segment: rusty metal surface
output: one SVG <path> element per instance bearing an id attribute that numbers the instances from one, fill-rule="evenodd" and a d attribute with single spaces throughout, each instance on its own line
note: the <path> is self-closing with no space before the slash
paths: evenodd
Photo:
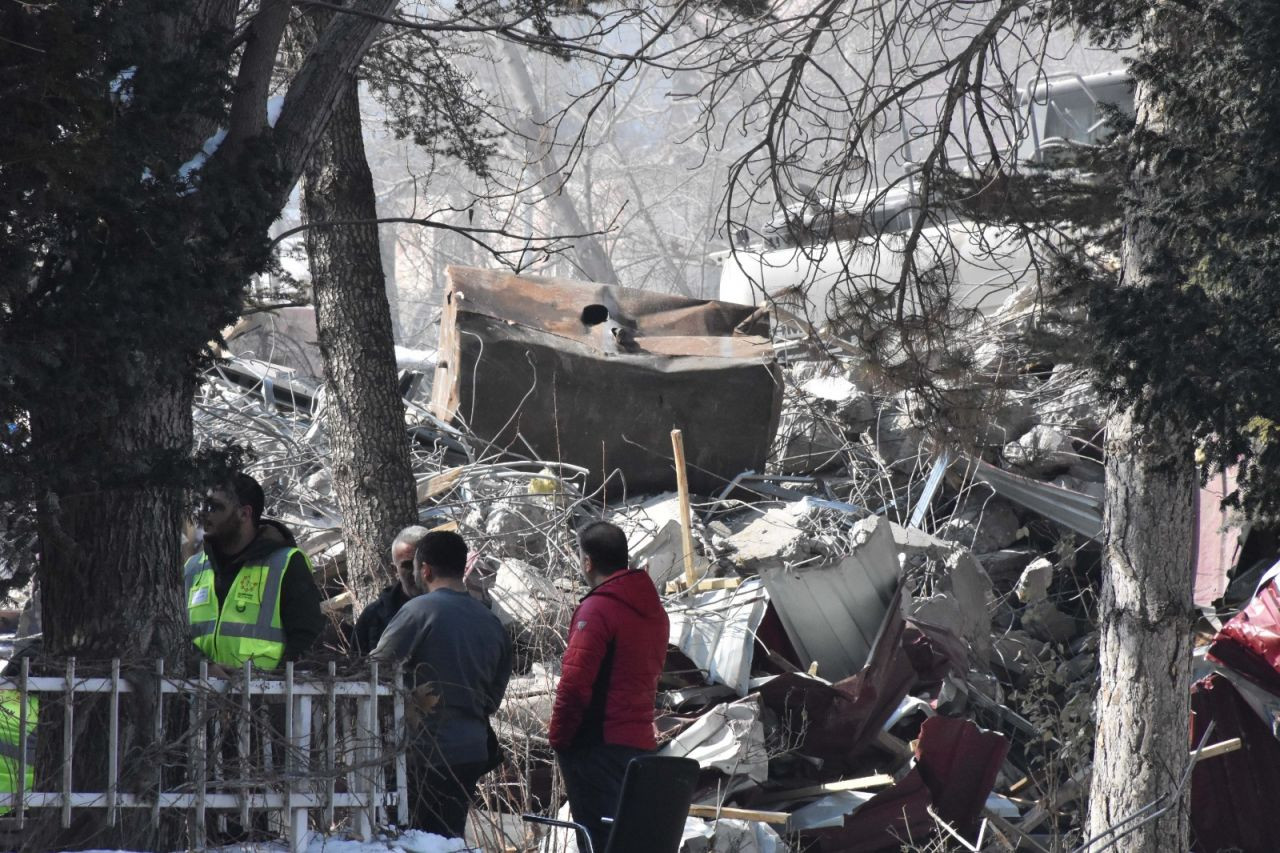
<path id="1" fill-rule="evenodd" d="M 754 317 L 755 308 L 593 284 L 521 276 L 450 266 L 433 403 L 436 416 L 455 417 L 498 451 L 558 460 L 591 469 L 593 486 L 607 478 L 611 494 L 659 491 L 675 486 L 669 431 L 683 429 L 691 489 L 696 493 L 711 493 L 743 470 L 763 468 L 781 408 L 781 376 L 768 342 L 759 336 L 733 334 L 739 323 L 757 332 L 768 318 Z"/>

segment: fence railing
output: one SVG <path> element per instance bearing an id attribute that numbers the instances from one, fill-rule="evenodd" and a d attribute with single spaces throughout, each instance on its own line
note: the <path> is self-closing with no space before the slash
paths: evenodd
<path id="1" fill-rule="evenodd" d="M 15 780 L 24 780 L 32 753 L 30 738 L 39 738 L 41 751 L 61 745 L 58 790 L 27 790 L 19 783 L 14 793 L 0 793 L 0 807 L 7 807 L 19 831 L 31 820 L 30 809 L 60 809 L 62 827 L 70 827 L 73 809 L 106 809 L 108 825 L 116 826 L 121 809 L 150 809 L 153 824 L 159 825 L 163 810 L 186 812 L 191 847 L 203 848 L 209 828 L 234 817 L 247 829 L 253 810 L 275 811 L 293 850 L 305 849 L 311 811 L 319 811 L 322 828 L 332 828 L 340 810 L 349 813 L 354 831 L 368 841 L 394 806 L 394 823 L 407 824 L 405 695 L 399 666 L 390 683 L 380 683 L 377 662 L 370 662 L 367 678 L 339 678 L 332 661 L 327 675 L 296 673 L 291 662 L 278 674 L 254 673 L 249 666 L 229 678 L 210 677 L 207 663 L 201 663 L 197 678 L 166 678 L 163 660 L 156 662 L 148 680 L 122 677 L 120 660 L 112 661 L 109 673 L 80 674 L 74 658 L 69 658 L 61 675 L 31 675 L 29 659 L 22 659 L 17 677 L 0 678 L 0 691 L 8 691 L 20 719 L 10 721 L 9 731 L 17 730 Z M 133 727 L 150 723 L 157 755 L 153 774 L 142 795 L 121 789 L 121 696 L 154 690 L 150 721 L 131 720 Z M 76 706 L 106 698 L 106 771 L 99 784 L 74 787 L 77 737 Z M 42 721 L 32 732 L 31 717 L 38 715 Z M 138 788 L 135 767 L 131 787 Z"/>

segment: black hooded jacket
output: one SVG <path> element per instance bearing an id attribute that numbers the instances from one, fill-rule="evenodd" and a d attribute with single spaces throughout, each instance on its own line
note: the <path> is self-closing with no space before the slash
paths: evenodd
<path id="1" fill-rule="evenodd" d="M 326 625 L 320 608 L 321 596 L 305 558 L 301 553 L 295 553 L 288 562 L 282 581 L 280 612 L 285 641 L 282 661 L 296 661 L 308 651 Z M 205 552 L 214 571 L 215 589 L 220 609 L 240 569 L 244 565 L 264 562 L 276 549 L 296 546 L 296 539 L 284 524 L 274 520 L 262 519 L 256 538 L 238 554 L 229 557 L 220 555 L 206 541 Z"/>
<path id="2" fill-rule="evenodd" d="M 398 581 L 383 590 L 378 599 L 363 609 L 356 622 L 352 639 L 356 655 L 365 656 L 372 652 L 377 646 L 384 631 L 403 606 L 409 599 Z"/>

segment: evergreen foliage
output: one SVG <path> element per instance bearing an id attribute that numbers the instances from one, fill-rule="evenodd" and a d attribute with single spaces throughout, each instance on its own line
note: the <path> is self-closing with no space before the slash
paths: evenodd
<path id="1" fill-rule="evenodd" d="M 0 149 L 0 416 L 6 422 L 39 421 L 38 444 L 30 443 L 25 430 L 2 433 L 6 463 L 0 475 L 0 495 L 29 497 L 36 492 L 130 487 L 143 481 L 171 482 L 191 472 L 184 455 L 142 448 L 126 457 L 100 458 L 101 437 L 138 396 L 175 377 L 192 383 L 220 329 L 237 319 L 247 278 L 270 263 L 266 234 L 280 185 L 266 144 L 250 144 L 236 163 L 194 168 L 186 164 L 225 119 L 230 89 L 231 32 L 207 32 L 195 45 L 176 52 L 155 31 L 166 8 L 182 0 L 152 0 L 129 4 L 74 0 L 37 8 L 10 4 L 0 10 L 0 32 L 10 44 L 0 59 L 0 111 L 10 117 Z M 41 417 L 55 411 L 71 417 Z"/>
<path id="2" fill-rule="evenodd" d="M 1266 0 L 1224 0 L 1206 3 L 1064 3 L 1066 8 L 1099 36 L 1116 40 L 1139 35 L 1142 47 L 1130 70 L 1158 107 L 1160 122 L 1133 125 L 1115 140 L 1119 163 L 1133 182 L 1126 200 L 1127 223 L 1157 247 L 1157 268 L 1146 288 L 1116 287 L 1107 276 L 1097 276 L 1092 301 L 1093 362 L 1103 387 L 1117 401 L 1133 405 L 1138 419 L 1161 415 L 1192 434 L 1210 467 L 1241 463 L 1239 502 L 1256 515 L 1275 516 L 1280 510 L 1280 386 L 1275 380 L 1280 361 L 1280 158 L 1280 19 Z"/>

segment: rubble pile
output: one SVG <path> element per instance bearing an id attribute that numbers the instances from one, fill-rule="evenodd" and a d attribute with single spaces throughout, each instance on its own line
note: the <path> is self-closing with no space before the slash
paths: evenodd
<path id="1" fill-rule="evenodd" d="M 498 614 L 516 641 L 517 670 L 495 724 L 509 759 L 484 789 L 490 812 L 553 811 L 563 803 L 546 734 L 569 614 L 583 591 L 573 530 L 583 519 L 604 517 L 627 532 L 633 566 L 648 573 L 662 594 L 670 620 L 670 646 L 655 713 L 663 752 L 695 759 L 703 770 L 682 849 L 843 853 L 902 849 L 1064 849 L 1080 836 L 1092 741 L 1103 484 L 1101 407 L 1081 369 L 1051 363 L 988 333 L 975 343 L 976 362 L 993 382 L 974 441 L 945 447 L 906 394 L 878 395 L 857 361 L 784 341 L 770 358 L 783 382 L 776 431 L 766 464 L 730 478 L 701 476 L 691 503 L 692 556 L 685 553 L 680 494 L 670 491 L 616 494 L 598 469 L 512 454 L 432 413 L 432 353 L 407 356 L 401 372 L 422 516 L 451 519 L 476 551 L 467 585 Z M 245 355 L 211 370 L 196 406 L 199 442 L 252 444 L 271 512 L 293 526 L 323 577 L 335 617 L 344 616 L 341 520 L 332 497 L 325 438 L 323 389 L 299 372 Z M 1196 686 L 1195 702 L 1228 730 L 1262 740 L 1259 707 L 1280 718 L 1280 701 L 1255 683 L 1269 677 L 1280 691 L 1280 654 L 1230 622 L 1212 651 L 1223 664 Z M 1027 295 L 1019 293 L 991 321 L 996 330 L 1031 324 Z M 515 849 L 571 850 L 568 836 L 520 837 L 508 828 L 506 843 Z M 564 345 L 582 357 L 583 341 L 558 342 L 550 321 L 537 335 L 544 354 Z M 636 354 L 590 355 L 601 378 Z M 1225 589 L 1231 561 L 1219 558 L 1205 588 Z M 1197 768 L 1192 798 L 1219 797 L 1210 784 Z M 652 461 L 661 470 L 639 483 L 670 480 L 671 454 Z M 703 442 L 716 425 L 714 404 L 700 413 Z M 619 435 L 637 411 L 613 406 Z M 1274 775 L 1274 768 L 1252 755 L 1249 773 Z M 725 408 L 725 431 L 744 413 L 737 405 Z M 1205 828 L 1237 839 L 1245 826 Z M 490 312 L 514 296 L 496 288 Z M 632 335 L 627 347 L 645 349 L 646 337 Z M 682 363 L 696 388 L 698 364 Z M 1260 621 L 1276 610 L 1241 613 Z"/>

